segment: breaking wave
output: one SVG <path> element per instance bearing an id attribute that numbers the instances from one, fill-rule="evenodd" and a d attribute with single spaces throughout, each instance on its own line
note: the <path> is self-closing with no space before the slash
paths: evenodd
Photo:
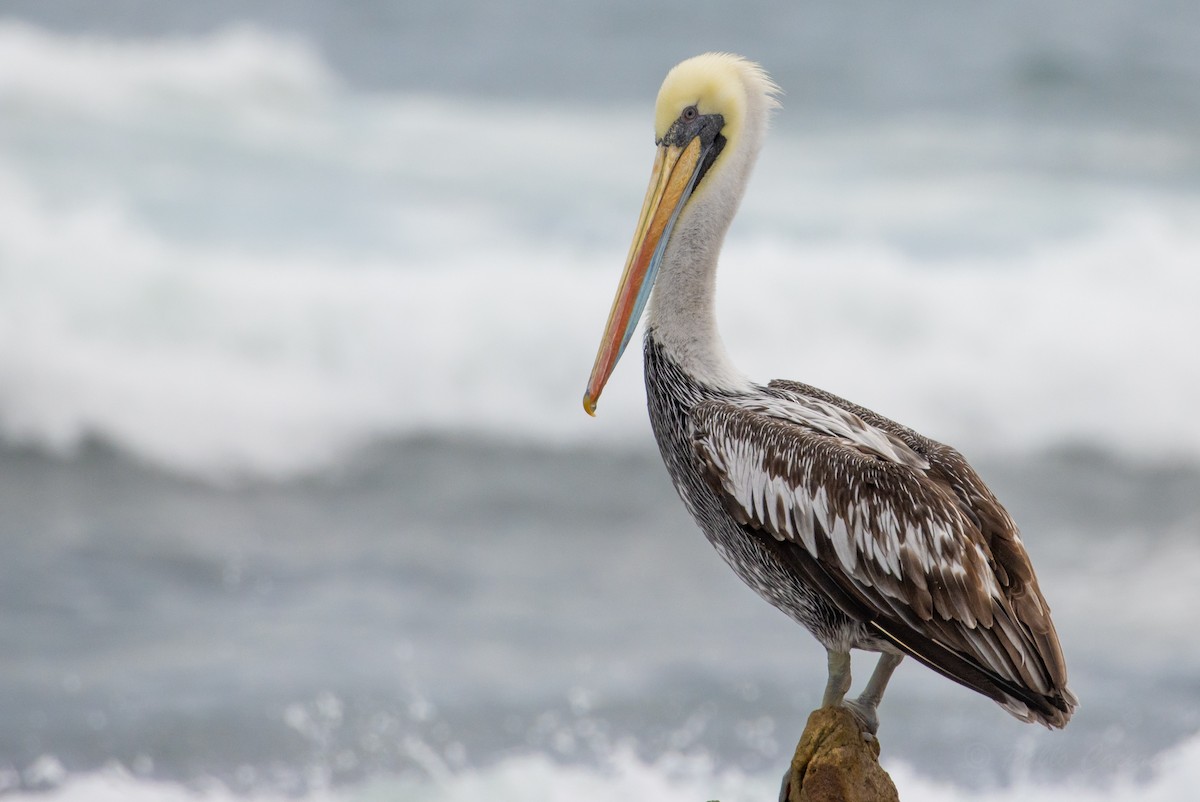
<path id="1" fill-rule="evenodd" d="M 17 23 L 0 23 L 0 49 L 19 66 L 0 75 L 0 110 L 11 123 L 0 134 L 0 432 L 7 441 L 68 453 L 90 439 L 104 440 L 155 464 L 186 473 L 278 477 L 326 467 L 368 442 L 426 432 L 473 433 L 545 443 L 644 441 L 646 428 L 635 352 L 617 371 L 594 422 L 582 415 L 579 402 L 649 167 L 647 124 L 638 110 L 359 93 L 344 87 L 306 43 L 243 27 L 200 38 L 144 41 L 57 35 Z M 789 377 L 824 386 L 970 451 L 1039 449 L 1080 444 L 1141 459 L 1200 461 L 1200 426 L 1187 424 L 1200 399 L 1194 349 L 1200 338 L 1200 200 L 1166 177 L 1193 174 L 1200 158 L 1194 145 L 1154 134 L 1006 129 L 945 120 L 845 132 L 779 125 L 724 255 L 719 307 L 732 356 L 755 378 Z M 1096 169 L 1059 170 L 1068 153 Z M 487 119 L 487 147 L 480 147 L 480 119 Z"/>
<path id="2" fill-rule="evenodd" d="M 436 759 L 423 777 L 379 779 L 364 786 L 311 791 L 300 797 L 284 792 L 235 793 L 218 784 L 187 787 L 134 776 L 120 766 L 91 775 L 66 776 L 55 759 L 43 756 L 34 768 L 50 779 L 50 786 L 34 792 L 11 793 L 6 797 L 17 802 L 73 802 L 201 800 L 208 802 L 258 799 L 262 802 L 301 798 L 319 802 L 464 802 L 485 798 L 499 801 L 530 802 L 565 800 L 655 799 L 664 802 L 703 799 L 744 802 L 773 798 L 778 789 L 778 778 L 744 774 L 739 770 L 717 769 L 705 758 L 670 755 L 648 764 L 628 748 L 620 748 L 602 768 L 562 764 L 542 755 L 515 755 L 484 769 L 449 770 Z M 928 780 L 905 765 L 887 765 L 901 797 L 941 802 L 969 798 L 985 802 L 1053 800 L 1057 802 L 1181 802 L 1192 798 L 1200 776 L 1200 738 L 1193 737 L 1159 756 L 1141 778 L 1125 777 L 1099 787 L 1077 779 L 1044 783 L 1022 780 L 1003 788 L 967 789 L 948 783 Z"/>

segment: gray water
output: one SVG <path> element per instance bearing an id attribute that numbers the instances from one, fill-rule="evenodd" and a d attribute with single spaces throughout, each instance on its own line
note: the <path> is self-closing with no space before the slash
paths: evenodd
<path id="1" fill-rule="evenodd" d="M 216 776 L 233 785 L 294 787 L 316 765 L 341 782 L 415 767 L 393 742 L 415 736 L 465 763 L 485 764 L 516 749 L 542 750 L 566 760 L 592 760 L 631 734 L 648 760 L 669 749 L 699 749 L 753 772 L 777 765 L 823 689 L 823 652 L 809 637 L 738 584 L 685 517 L 653 453 L 546 450 L 428 438 L 382 445 L 337 474 L 286 483 L 223 488 L 158 473 L 97 445 L 67 461 L 8 449 L 3 457 L 3 674 L 5 682 L 0 750 L 17 767 L 53 753 L 70 773 L 97 770 L 112 759 L 177 781 Z M 1165 552 L 1193 561 L 1199 508 L 1196 469 L 1137 468 L 1084 452 L 981 467 L 1019 519 L 1053 605 L 1083 707 L 1065 735 L 1020 726 L 991 704 L 913 664 L 901 670 L 885 704 L 882 735 L 891 755 L 968 785 L 1007 781 L 1019 749 L 1028 747 L 1033 772 L 1105 773 L 1136 769 L 1158 751 L 1200 727 L 1197 650 L 1190 640 L 1176 655 L 1156 648 L 1180 636 L 1147 622 L 1145 630 L 1089 614 L 1089 603 L 1123 591 L 1117 566 L 1136 532 L 1136 553 Z M 1152 619 L 1156 603 L 1140 581 L 1124 602 Z"/>
<path id="2" fill-rule="evenodd" d="M 794 3 L 775 0 L 731 8 L 721 1 L 689 2 L 566 4 L 532 0 L 500 4 L 463 0 L 447 2 L 363 2 L 350 5 L 314 0 L 228 0 L 183 6 L 134 0 L 115 0 L 98 9 L 86 0 L 63 0 L 53 3 L 5 1 L 0 11 L 59 30 L 154 37 L 207 33 L 233 22 L 249 21 L 314 42 L 340 76 L 360 87 L 440 94 L 609 100 L 650 98 L 667 68 L 690 55 L 708 50 L 738 51 L 762 62 L 808 113 L 879 116 L 940 113 L 1058 120 L 1081 118 L 1129 124 L 1200 125 L 1200 52 L 1200 9 L 1186 0 L 1072 2 L 1023 0 L 1001 4 L 965 4 L 942 0 L 918 0 L 900 5 L 872 0 Z"/>

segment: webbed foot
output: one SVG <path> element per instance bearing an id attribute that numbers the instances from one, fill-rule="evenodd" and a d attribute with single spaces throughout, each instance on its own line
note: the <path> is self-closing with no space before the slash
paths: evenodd
<path id="1" fill-rule="evenodd" d="M 869 742 L 875 740 L 879 724 L 876 705 L 864 701 L 860 698 L 855 700 L 844 699 L 840 704 L 850 712 L 859 726 L 864 739 Z"/>

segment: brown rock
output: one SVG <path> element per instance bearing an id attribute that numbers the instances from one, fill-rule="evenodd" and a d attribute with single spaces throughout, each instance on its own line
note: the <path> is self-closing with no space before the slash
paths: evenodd
<path id="1" fill-rule="evenodd" d="M 785 802 L 898 802 L 898 793 L 890 777 L 878 763 L 879 745 L 877 740 L 864 740 L 858 724 L 847 709 L 839 707 L 817 709 L 810 716 L 793 758 Z"/>

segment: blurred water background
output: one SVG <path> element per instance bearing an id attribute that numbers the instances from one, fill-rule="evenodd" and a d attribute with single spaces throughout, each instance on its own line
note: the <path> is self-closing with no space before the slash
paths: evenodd
<path id="1" fill-rule="evenodd" d="M 752 376 L 812 382 L 961 447 L 1019 520 L 1059 627 L 1081 709 L 1065 733 L 1041 732 L 914 664 L 900 669 L 882 708 L 884 757 L 906 799 L 1189 799 L 1200 777 L 1200 422 L 1200 5 L 1179 0 L 962 4 L 944 1 L 565 3 L 267 1 L 180 3 L 0 0 L 0 793 L 19 799 L 603 800 L 767 800 L 824 682 L 824 654 L 815 641 L 740 585 L 695 530 L 668 484 L 645 421 L 637 350 L 631 348 L 592 421 L 578 404 L 649 174 L 653 96 L 671 64 L 712 48 L 762 61 L 787 94 L 723 258 L 719 311 L 730 353 Z"/>

